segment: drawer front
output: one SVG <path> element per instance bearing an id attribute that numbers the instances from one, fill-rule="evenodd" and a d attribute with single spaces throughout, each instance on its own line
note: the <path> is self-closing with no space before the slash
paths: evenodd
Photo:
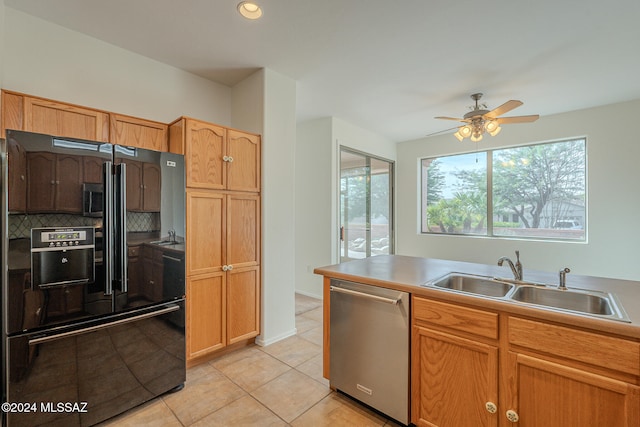
<path id="1" fill-rule="evenodd" d="M 498 314 L 486 311 L 426 299 L 419 297 L 414 297 L 413 302 L 413 314 L 414 320 L 430 323 L 463 332 L 470 333 L 484 337 L 494 339 L 498 339 Z"/>
<path id="2" fill-rule="evenodd" d="M 128 249 L 128 255 L 130 258 L 139 256 L 140 246 L 129 246 Z"/>
<path id="3" fill-rule="evenodd" d="M 540 322 L 511 317 L 508 321 L 508 338 L 510 344 L 535 350 L 544 349 L 544 352 L 566 359 L 570 359 L 599 366 L 604 366 L 617 371 L 640 376 L 640 344 L 632 341 Z"/>

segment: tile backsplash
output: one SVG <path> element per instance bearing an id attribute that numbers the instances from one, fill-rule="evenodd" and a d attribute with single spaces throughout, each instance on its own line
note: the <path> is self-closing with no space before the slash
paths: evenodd
<path id="1" fill-rule="evenodd" d="M 68 227 L 91 226 L 98 228 L 102 228 L 102 219 L 69 214 L 10 214 L 8 220 L 8 233 L 10 239 L 25 238 L 30 238 L 31 228 L 52 227 Z M 160 217 L 159 213 L 140 212 L 127 212 L 127 232 L 151 232 L 160 230 Z"/>

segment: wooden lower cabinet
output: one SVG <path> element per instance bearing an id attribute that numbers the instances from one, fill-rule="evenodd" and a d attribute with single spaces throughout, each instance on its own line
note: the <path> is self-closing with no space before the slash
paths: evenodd
<path id="1" fill-rule="evenodd" d="M 492 427 L 498 425 L 498 414 L 489 412 L 485 407 L 489 404 L 498 405 L 498 351 L 497 347 L 420 327 L 413 327 L 413 345 L 412 410 L 414 423 L 419 426 L 440 427 L 450 426 L 463 427 Z"/>
<path id="2" fill-rule="evenodd" d="M 187 324 L 186 328 L 187 338 L 187 359 L 193 359 L 207 354 L 222 348 L 226 345 L 226 318 L 225 314 L 226 308 L 225 282 L 226 274 L 222 272 L 218 272 L 187 278 Z"/>
<path id="3" fill-rule="evenodd" d="M 441 427 L 491 426 L 510 427 L 634 427 L 640 425 L 640 342 L 571 326 L 515 317 L 505 313 L 485 310 L 414 296 L 412 308 L 412 353 L 411 420 L 418 426 Z"/>
<path id="4" fill-rule="evenodd" d="M 589 372 L 521 354 L 510 352 L 508 356 L 512 367 L 513 381 L 516 391 L 512 405 L 519 421 L 517 425 L 521 427 L 630 427 L 640 425 L 640 387 L 628 383 Z"/>
<path id="5" fill-rule="evenodd" d="M 231 270 L 227 272 L 226 306 L 227 322 L 227 341 L 229 345 L 239 341 L 255 337 L 259 334 L 260 308 L 260 290 L 259 286 L 260 280 L 260 271 L 259 267 L 248 267 Z"/>
<path id="6" fill-rule="evenodd" d="M 189 360 L 203 356 L 221 349 L 231 344 L 257 336 L 259 332 L 260 272 L 259 267 L 247 267 L 224 272 L 211 273 L 190 277 L 187 281 L 187 356 Z"/>

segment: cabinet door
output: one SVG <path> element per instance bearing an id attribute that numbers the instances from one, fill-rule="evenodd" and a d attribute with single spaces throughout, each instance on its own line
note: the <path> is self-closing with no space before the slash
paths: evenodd
<path id="1" fill-rule="evenodd" d="M 102 184 L 103 180 L 103 163 L 105 163 L 105 160 L 97 157 L 89 156 L 85 156 L 83 159 L 83 182 L 88 183 L 93 183 Z"/>
<path id="2" fill-rule="evenodd" d="M 226 185 L 226 170 L 224 166 L 223 156 L 225 156 L 226 148 L 226 129 L 221 127 L 197 121 L 190 119 L 186 119 L 185 129 L 186 147 L 186 183 L 187 187 L 214 189 L 223 189 Z"/>
<path id="3" fill-rule="evenodd" d="M 17 144 L 15 140 L 11 139 L 7 140 L 8 159 L 9 167 L 12 172 L 8 176 L 8 204 L 10 212 L 25 212 L 27 207 L 27 162 L 26 153 L 21 145 Z"/>
<path id="4" fill-rule="evenodd" d="M 261 160 L 260 145 L 260 136 L 246 133 L 230 129 L 227 134 L 228 144 L 226 155 L 231 160 L 226 162 L 227 170 L 227 189 L 241 191 L 260 192 L 260 164 Z"/>
<path id="5" fill-rule="evenodd" d="M 56 211 L 74 213 L 82 213 L 83 209 L 82 204 L 82 199 L 83 163 L 81 157 L 74 155 L 66 155 L 58 154 L 56 157 L 56 182 L 55 189 Z"/>
<path id="6" fill-rule="evenodd" d="M 167 151 L 168 141 L 167 142 L 168 126 L 162 123 L 140 119 L 132 117 L 115 114 L 111 114 L 110 119 L 111 143 L 120 145 L 131 146 L 158 151 Z"/>
<path id="7" fill-rule="evenodd" d="M 100 111 L 43 99 L 24 96 L 24 130 L 39 133 L 104 142 L 108 141 L 109 124 L 108 113 Z"/>
<path id="8" fill-rule="evenodd" d="M 628 427 L 637 426 L 640 415 L 640 387 L 617 380 L 517 353 L 509 353 L 513 377 L 510 382 L 518 393 L 511 398 L 509 407 L 500 413 L 504 414 L 509 408 L 519 416 L 518 427 Z"/>
<path id="9" fill-rule="evenodd" d="M 126 164 L 126 195 L 127 211 L 142 211 L 143 183 L 143 166 L 141 162 L 127 161 Z"/>
<path id="10" fill-rule="evenodd" d="M 220 271 L 225 261 L 223 257 L 223 249 L 226 243 L 226 236 L 223 232 L 225 225 L 224 195 L 210 191 L 195 190 L 187 189 L 186 200 L 187 222 L 187 276 Z"/>
<path id="11" fill-rule="evenodd" d="M 225 273 L 220 272 L 188 278 L 186 294 L 187 318 L 187 359 L 201 356 L 221 348 L 226 345 L 225 290 Z"/>
<path id="12" fill-rule="evenodd" d="M 420 327 L 414 326 L 412 334 L 412 422 L 419 426 L 442 427 L 477 427 L 498 425 L 498 413 L 491 413 L 485 408 L 488 402 L 498 404 L 498 352 L 497 347 Z"/>
<path id="13" fill-rule="evenodd" d="M 159 212 L 161 205 L 161 170 L 159 165 L 152 163 L 143 163 L 143 211 L 148 212 Z"/>
<path id="14" fill-rule="evenodd" d="M 259 267 L 251 267 L 238 269 L 234 267 L 233 269 L 227 272 L 227 330 L 228 344 L 254 337 L 259 334 L 260 306 L 260 272 Z"/>
<path id="15" fill-rule="evenodd" d="M 260 197 L 256 195 L 246 194 L 227 194 L 226 246 L 227 250 L 226 264 L 231 265 L 235 268 L 259 265 L 260 261 Z"/>
<path id="16" fill-rule="evenodd" d="M 29 152 L 27 155 L 27 167 L 28 173 L 27 186 L 28 190 L 27 195 L 27 210 L 31 212 L 53 212 L 55 203 L 55 189 L 56 185 L 55 180 L 55 166 L 56 158 L 55 154 L 44 152 Z"/>

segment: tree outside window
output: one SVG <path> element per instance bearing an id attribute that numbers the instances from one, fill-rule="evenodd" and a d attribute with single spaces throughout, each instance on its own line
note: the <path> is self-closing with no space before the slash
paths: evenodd
<path id="1" fill-rule="evenodd" d="M 422 231 L 426 233 L 483 235 L 491 236 L 571 240 L 586 240 L 586 139 L 579 139 L 428 159 L 423 159 L 423 212 Z"/>

